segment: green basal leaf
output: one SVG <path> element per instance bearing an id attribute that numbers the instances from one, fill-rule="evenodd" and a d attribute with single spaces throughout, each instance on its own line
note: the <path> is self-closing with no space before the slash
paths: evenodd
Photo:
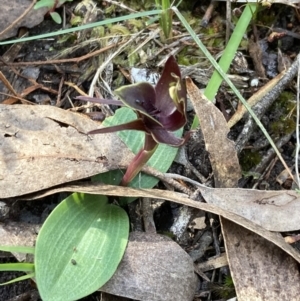
<path id="1" fill-rule="evenodd" d="M 0 244 L 0 249 L 1 251 L 10 252 L 23 253 L 30 254 L 34 254 L 35 249 L 34 247 L 20 246 L 1 246 Z"/>
<path id="2" fill-rule="evenodd" d="M 83 194 L 84 193 L 74 193 L 63 201 L 55 208 L 46 221 L 40 231 L 36 241 L 35 264 L 36 279 L 38 288 L 43 301 L 69 301 L 79 299 L 97 290 L 109 280 L 116 270 L 126 248 L 129 230 L 129 222 L 126 212 L 121 208 L 108 203 L 108 199 L 104 196 Z"/>
<path id="3" fill-rule="evenodd" d="M 176 156 L 178 149 L 164 144 L 159 144 L 159 145 L 155 152 L 150 159 L 147 164 L 148 165 L 162 172 L 166 172 L 170 167 Z M 143 147 L 144 141 L 144 133 L 142 132 L 130 130 L 131 131 L 119 131 L 117 133 L 120 138 L 135 154 Z M 109 126 L 126 123 L 132 120 L 136 119 L 136 114 L 129 108 L 124 107 L 117 110 L 115 115 L 105 119 L 102 126 Z M 141 188 L 152 188 L 160 181 L 156 178 L 140 172 L 129 185 L 130 187 Z M 116 170 L 94 176 L 93 179 L 102 181 L 105 183 L 114 184 L 112 183 L 119 184 L 123 176 L 123 171 L 119 170 Z M 124 204 L 134 200 L 136 198 L 121 198 L 121 204 Z M 177 137 L 181 136 L 183 129 L 181 129 L 175 132 Z"/>

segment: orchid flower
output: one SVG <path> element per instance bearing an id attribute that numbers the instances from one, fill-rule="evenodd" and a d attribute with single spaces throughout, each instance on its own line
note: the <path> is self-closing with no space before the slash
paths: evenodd
<path id="1" fill-rule="evenodd" d="M 186 124 L 186 91 L 181 76 L 180 69 L 172 55 L 166 62 L 164 69 L 160 78 L 155 87 L 146 82 L 142 82 L 122 87 L 116 90 L 115 93 L 122 101 L 100 99 L 80 96 L 76 98 L 87 101 L 128 106 L 136 112 L 137 119 L 127 123 L 94 130 L 87 133 L 92 134 L 106 133 L 124 130 L 136 130 L 145 132 L 145 138 L 144 147 L 136 155 L 128 167 L 120 185 L 126 186 L 140 171 L 145 163 L 148 161 L 155 151 L 159 143 L 167 144 L 171 146 L 178 147 L 184 144 L 189 137 L 189 133 L 183 138 L 176 137 L 172 132 L 178 130 Z"/>

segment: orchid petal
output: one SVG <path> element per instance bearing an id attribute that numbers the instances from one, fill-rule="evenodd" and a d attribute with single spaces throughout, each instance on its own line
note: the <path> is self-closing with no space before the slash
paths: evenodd
<path id="1" fill-rule="evenodd" d="M 122 101 L 111 99 L 106 99 L 96 98 L 85 96 L 78 96 L 74 98 L 78 100 L 80 100 L 87 101 L 95 103 L 106 104 L 122 106 L 124 105 Z"/>
<path id="2" fill-rule="evenodd" d="M 185 88 L 181 80 L 181 75 L 179 67 L 174 57 L 170 56 L 165 65 L 164 69 L 160 78 L 155 88 L 156 94 L 156 99 L 155 106 L 165 115 L 169 115 L 173 113 L 176 108 L 183 114 L 185 108 L 186 98 Z"/>
<path id="3" fill-rule="evenodd" d="M 184 113 L 184 115 L 182 114 L 177 110 L 170 115 L 168 116 L 159 116 L 158 119 L 163 126 L 162 127 L 167 130 L 170 131 L 175 131 L 179 129 L 185 125 L 186 123 L 186 118 Z"/>
<path id="4" fill-rule="evenodd" d="M 185 138 L 179 138 L 174 135 L 174 134 L 163 129 L 156 129 L 151 131 L 152 136 L 157 143 L 162 143 L 167 144 L 171 146 L 178 147 L 183 145 L 188 140 L 190 136 L 190 132 L 187 133 L 184 137 Z"/>
<path id="5" fill-rule="evenodd" d="M 116 95 L 118 95 L 123 103 L 133 109 L 155 120 L 152 116 L 152 113 L 154 116 L 156 111 L 157 113 L 157 108 L 154 106 L 156 98 L 155 90 L 152 85 L 146 82 L 138 83 L 122 87 L 114 91 Z"/>
<path id="6" fill-rule="evenodd" d="M 109 133 L 117 131 L 128 130 L 136 130 L 141 131 L 148 132 L 147 128 L 146 128 L 144 123 L 141 119 L 137 119 L 130 122 L 118 125 L 107 127 L 102 128 L 90 131 L 86 134 L 98 134 Z"/>
<path id="7" fill-rule="evenodd" d="M 127 186 L 129 182 L 131 182 L 134 178 L 137 175 L 153 154 L 155 151 L 158 145 L 151 135 L 147 134 L 146 135 L 144 148 L 139 151 L 130 164 L 127 169 L 125 174 L 122 179 L 121 184 L 123 186 Z"/>

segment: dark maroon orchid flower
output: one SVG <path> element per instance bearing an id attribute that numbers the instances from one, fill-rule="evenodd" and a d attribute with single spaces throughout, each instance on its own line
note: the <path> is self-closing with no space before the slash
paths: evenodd
<path id="1" fill-rule="evenodd" d="M 183 145 L 187 141 L 189 134 L 182 138 L 177 137 L 171 132 L 177 130 L 186 124 L 186 90 L 181 78 L 180 69 L 172 55 L 167 61 L 161 76 L 155 87 L 146 82 L 142 82 L 122 87 L 116 90 L 115 94 L 120 97 L 121 101 L 111 100 L 102 100 L 96 98 L 82 97 L 76 97 L 78 99 L 109 104 L 125 105 L 133 109 L 136 113 L 138 118 L 135 120 L 124 124 L 93 130 L 87 134 L 92 134 L 105 133 L 123 130 L 137 130 L 145 132 L 145 141 L 144 148 L 139 151 L 129 166 L 122 180 L 121 185 L 126 186 L 139 172 L 143 166 L 150 158 L 156 149 L 159 143 L 167 144 L 176 147 Z"/>

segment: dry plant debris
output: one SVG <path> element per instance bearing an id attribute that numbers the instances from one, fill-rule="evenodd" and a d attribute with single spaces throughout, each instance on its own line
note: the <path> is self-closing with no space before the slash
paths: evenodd
<path id="1" fill-rule="evenodd" d="M 127 166 L 133 155 L 114 134 L 96 136 L 91 139 L 83 133 L 95 128 L 94 122 L 80 115 L 49 106 L 42 107 L 32 106 L 0 106 L 1 131 L 0 198 L 26 199 L 35 199 L 34 195 L 23 196 L 34 192 L 39 197 L 62 191 L 77 191 L 110 195 L 136 196 L 167 200 L 216 214 L 221 216 L 227 258 L 216 266 L 220 267 L 229 263 L 235 284 L 237 296 L 241 300 L 297 300 L 299 293 L 299 273 L 296 266 L 296 261 L 300 262 L 300 254 L 286 242 L 294 242 L 296 238 L 285 241 L 279 232 L 299 230 L 299 217 L 294 213 L 299 211 L 299 195 L 293 191 L 262 191 L 235 188 L 240 174 L 240 169 L 233 143 L 227 139 L 228 129 L 244 116 L 243 108 L 239 109 L 227 126 L 222 114 L 200 94 L 197 88 L 188 80 L 189 92 L 197 114 L 202 119 L 201 127 L 214 173 L 216 188 L 209 188 L 197 183 L 186 189 L 176 181 L 176 188 L 186 192 L 186 194 L 157 190 L 142 190 L 104 185 L 69 185 L 64 183 L 86 178 L 105 171 Z M 118 52 L 117 47 L 129 41 L 126 35 L 116 41 L 111 37 L 101 41 L 101 49 L 79 57 L 72 57 L 77 50 L 86 47 L 85 41 L 66 52 L 58 53 L 59 57 L 47 62 L 49 70 L 57 72 L 61 75 L 59 89 L 47 90 L 54 95 L 58 95 L 56 105 L 63 108 L 62 90 L 69 84 L 76 89 L 96 72 L 97 76 L 102 77 L 104 89 L 95 88 L 95 92 L 99 95 L 104 91 L 110 95 L 112 83 L 112 64 L 111 57 Z M 190 40 L 185 37 L 176 39 L 169 47 L 158 45 L 156 38 L 159 30 L 151 28 L 150 37 L 144 31 L 130 41 L 128 53 L 132 54 L 131 59 L 140 56 L 141 61 L 148 62 L 172 48 L 175 53 L 179 53 Z M 25 62 L 13 63 L 19 52 L 11 52 L 1 65 L 5 70 L 1 79 L 13 96 L 6 99 L 6 103 L 26 102 L 25 96 L 38 89 L 46 90 L 46 85 L 35 82 L 39 77 L 29 76 L 33 80 L 29 86 L 10 81 L 7 72 L 10 68 L 18 75 L 16 68 L 25 65 L 43 65 L 47 61 Z M 183 73 L 191 75 L 196 82 L 206 85 L 211 72 L 205 64 L 201 66 L 183 67 Z M 126 296 L 146 300 L 156 300 L 143 289 L 134 295 L 126 291 L 127 287 L 117 285 L 107 291 Z M 271 81 L 249 100 L 253 104 L 276 85 L 283 74 Z M 1 12 L 12 17 L 12 21 L 5 21 L 4 28 L 0 27 L 0 31 L 6 29 L 8 24 L 19 26 L 15 21 L 23 14 L 26 8 L 12 16 L 5 11 L 5 3 Z M 207 204 L 194 201 L 194 196 L 190 192 L 197 189 Z M 141 45 L 157 45 L 152 53 L 146 53 Z M 61 63 L 78 63 L 73 69 L 63 65 L 57 66 Z M 167 183 L 171 182 L 167 175 L 155 174 Z M 296 6 L 295 1 L 272 1 Z M 156 296 L 159 300 L 163 300 L 163 286 Z M 159 278 L 165 277 L 170 271 L 168 266 Z M 26 4 L 27 9 L 32 1 L 23 0 L 18 3 Z M 133 260 L 135 256 L 130 253 L 124 260 Z M 103 64 L 107 66 L 99 72 L 98 66 Z M 137 268 L 146 263 L 143 257 Z M 144 171 L 154 174 L 153 170 L 145 168 Z M 150 263 L 148 268 L 154 268 L 153 274 L 158 272 Z M 124 28 L 113 28 L 120 33 Z M 143 277 L 146 270 L 139 270 Z M 69 89 L 66 94 L 70 95 L 73 90 Z M 80 74 L 70 78 L 69 74 Z M 21 229 L 22 224 L 18 224 L 16 228 Z M 147 284 L 147 279 L 143 279 L 143 284 Z M 83 75 L 81 70 L 88 70 Z M 64 184 L 59 188 L 54 186 Z M 163 246 L 159 251 L 164 252 Z M 120 70 L 125 73 L 121 65 Z M 7 37 L 3 35 L 0 39 Z"/>

